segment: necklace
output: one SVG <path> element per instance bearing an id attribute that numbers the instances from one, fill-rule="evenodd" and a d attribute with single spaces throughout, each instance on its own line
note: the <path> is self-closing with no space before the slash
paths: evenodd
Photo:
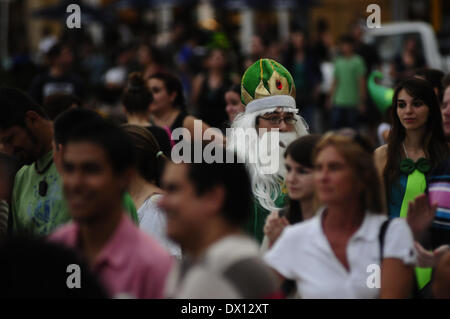
<path id="1" fill-rule="evenodd" d="M 40 181 L 38 187 L 38 192 L 40 196 L 46 196 L 48 188 L 48 184 L 45 179 L 45 177 Z M 35 166 L 36 172 L 40 175 L 44 174 L 50 167 L 53 162 L 53 159 L 51 159 L 47 165 L 40 171 L 39 171 L 37 163 L 37 161 L 36 160 Z"/>
<path id="2" fill-rule="evenodd" d="M 404 142 L 402 142 L 402 145 L 407 159 L 408 158 L 409 158 L 408 154 L 406 150 L 406 148 L 404 144 Z"/>

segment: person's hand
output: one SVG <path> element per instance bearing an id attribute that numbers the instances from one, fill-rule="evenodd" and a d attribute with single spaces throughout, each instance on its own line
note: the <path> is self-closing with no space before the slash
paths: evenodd
<path id="1" fill-rule="evenodd" d="M 417 253 L 417 266 L 422 267 L 433 267 L 435 263 L 434 256 L 433 252 L 431 252 L 423 248 L 423 247 L 420 243 L 416 242 L 414 243 Z"/>
<path id="2" fill-rule="evenodd" d="M 273 243 L 277 240 L 284 228 L 288 225 L 289 225 L 289 222 L 284 216 L 280 218 L 278 212 L 274 211 L 268 215 L 264 228 L 264 232 L 267 237 L 268 237 L 269 241 L 269 247 L 273 245 Z"/>
<path id="3" fill-rule="evenodd" d="M 429 251 L 423 248 L 423 247 L 420 243 L 416 242 L 415 243 L 415 247 L 418 254 L 418 259 L 417 266 L 426 268 L 429 267 L 435 267 L 439 262 L 442 257 L 446 252 L 450 250 L 450 246 L 448 245 L 443 245 L 437 248 L 433 251 Z"/>
<path id="4" fill-rule="evenodd" d="M 409 203 L 407 217 L 407 221 L 416 240 L 420 240 L 426 230 L 430 227 L 435 215 L 437 204 L 429 205 L 428 197 L 424 194 L 423 194 L 416 197 L 415 200 Z"/>
<path id="5" fill-rule="evenodd" d="M 435 260 L 435 265 L 437 265 L 440 261 L 443 256 L 449 251 L 450 251 L 450 246 L 448 245 L 441 245 L 433 251 L 434 256 Z"/>

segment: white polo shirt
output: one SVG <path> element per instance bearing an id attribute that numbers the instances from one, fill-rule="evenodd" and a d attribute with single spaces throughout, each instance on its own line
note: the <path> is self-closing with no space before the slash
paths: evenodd
<path id="1" fill-rule="evenodd" d="M 388 217 L 367 212 L 360 227 L 348 241 L 347 250 L 347 259 L 350 271 L 346 269 L 336 257 L 322 229 L 322 214 L 325 208 L 321 208 L 314 218 L 301 223 L 286 227 L 281 236 L 264 257 L 265 262 L 286 278 L 296 280 L 298 293 L 301 298 L 379 298 L 379 288 L 375 287 L 373 278 L 376 271 L 372 264 L 379 265 L 380 258 L 379 233 L 381 225 Z M 391 221 L 385 234 L 383 253 L 385 258 L 396 258 L 402 260 L 404 264 L 413 266 L 416 262 L 416 253 L 412 234 L 408 225 L 404 219 L 397 218 Z"/>

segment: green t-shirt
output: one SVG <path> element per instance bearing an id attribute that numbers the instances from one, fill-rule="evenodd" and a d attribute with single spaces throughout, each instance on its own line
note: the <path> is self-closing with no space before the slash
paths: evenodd
<path id="1" fill-rule="evenodd" d="M 45 236 L 51 233 L 58 227 L 71 219 L 65 199 L 62 190 L 62 181 L 55 164 L 51 164 L 47 171 L 42 174 L 38 174 L 35 167 L 35 163 L 23 166 L 17 173 L 15 177 L 12 198 L 13 232 L 16 234 Z M 129 194 L 125 192 L 123 200 L 123 206 L 133 220 L 138 224 L 138 219 L 136 209 Z M 49 152 L 37 160 L 38 168 L 41 170 L 47 166 L 52 159 L 52 152 Z M 44 178 L 47 183 L 48 187 L 46 196 L 39 195 L 39 184 Z"/>
<path id="2" fill-rule="evenodd" d="M 65 223 L 70 220 L 67 205 L 63 198 L 61 178 L 54 163 L 52 163 L 46 172 L 42 174 L 38 174 L 36 170 L 36 163 L 23 166 L 17 173 L 15 177 L 12 198 L 13 231 L 17 234 L 28 234 L 45 235 L 49 234 L 60 225 Z M 52 152 L 49 152 L 37 160 L 38 167 L 41 171 L 49 164 L 52 159 Z M 47 183 L 48 187 L 46 196 L 41 196 L 38 192 L 39 184 L 44 178 Z"/>
<path id="3" fill-rule="evenodd" d="M 360 102 L 360 87 L 359 80 L 365 74 L 366 70 L 364 62 L 360 56 L 356 54 L 348 58 L 346 57 L 339 57 L 335 60 L 334 67 L 334 75 L 336 82 L 336 87 L 335 94 L 333 98 L 334 105 L 339 106 L 356 107 Z"/>

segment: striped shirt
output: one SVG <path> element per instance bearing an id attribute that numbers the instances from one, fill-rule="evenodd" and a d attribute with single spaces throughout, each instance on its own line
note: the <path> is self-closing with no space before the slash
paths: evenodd
<path id="1" fill-rule="evenodd" d="M 450 157 L 448 159 L 440 163 L 430 174 L 428 178 L 428 186 L 427 190 L 429 197 L 430 203 L 437 203 L 438 205 L 434 220 L 433 221 L 431 232 L 431 239 L 433 248 L 437 247 L 444 244 L 450 244 Z"/>
<path id="2" fill-rule="evenodd" d="M 8 221 L 9 207 L 8 203 L 4 200 L 0 200 L 0 240 L 6 237 L 7 233 Z"/>

